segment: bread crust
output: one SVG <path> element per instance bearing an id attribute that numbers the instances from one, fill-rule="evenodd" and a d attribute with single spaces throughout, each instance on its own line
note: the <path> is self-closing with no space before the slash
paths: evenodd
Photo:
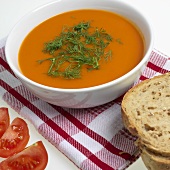
<path id="1" fill-rule="evenodd" d="M 156 155 L 150 151 L 145 148 L 147 147 L 143 147 L 142 149 L 141 147 L 141 157 L 145 165 L 148 169 L 149 170 L 170 170 L 170 157 L 163 157 L 160 155 Z"/>
<path id="2" fill-rule="evenodd" d="M 122 116 L 123 123 L 126 129 L 128 129 L 128 130 L 133 136 L 137 136 L 138 138 L 138 132 L 136 128 L 130 121 L 130 119 L 129 119 L 127 114 L 126 113 L 125 111 L 124 113 L 125 108 L 121 108 Z"/>
<path id="3" fill-rule="evenodd" d="M 158 154 L 164 157 L 169 157 L 170 160 L 170 155 L 169 151 L 163 151 L 158 148 L 154 147 L 153 145 L 148 142 L 143 140 L 140 138 L 137 139 L 140 140 L 140 145 L 144 147 L 149 148 L 147 149 L 156 154 Z M 167 141 L 167 145 L 170 145 L 168 143 Z"/>
<path id="4" fill-rule="evenodd" d="M 130 94 L 140 86 L 141 86 L 146 83 L 150 81 L 150 79 L 148 79 L 146 80 L 141 82 L 127 91 L 123 98 L 121 105 L 122 120 L 123 120 L 124 125 L 129 131 L 132 135 L 139 137 L 139 136 L 138 132 L 139 133 L 135 125 L 131 122 L 126 110 L 125 103 L 128 102 L 128 99 L 127 99 Z"/>

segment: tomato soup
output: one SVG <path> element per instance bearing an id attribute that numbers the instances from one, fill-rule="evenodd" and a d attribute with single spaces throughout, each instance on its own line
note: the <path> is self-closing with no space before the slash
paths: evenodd
<path id="1" fill-rule="evenodd" d="M 19 51 L 19 55 L 18 60 L 20 68 L 23 74 L 28 78 L 38 83 L 51 87 L 72 89 L 79 88 L 85 88 L 100 85 L 111 81 L 120 77 L 128 72 L 136 66 L 140 62 L 143 57 L 144 53 L 144 42 L 143 37 L 138 28 L 133 24 L 125 18 L 114 13 L 102 10 L 82 9 L 84 10 L 77 10 L 63 13 L 55 16 L 41 23 L 30 32 L 23 41 Z M 88 71 L 83 67 L 80 78 L 66 79 L 62 77 L 49 76 L 47 73 L 50 65 L 49 61 L 44 62 L 41 64 L 36 61 L 41 60 L 51 57 L 50 55 L 43 52 L 44 43 L 52 40 L 61 33 L 63 26 L 72 26 L 81 22 L 90 22 L 91 26 L 90 25 L 91 29 L 95 28 L 104 29 L 113 39 L 110 43 L 106 49 L 111 50 L 112 54 L 111 58 L 107 60 L 100 60 L 99 63 L 100 65 L 98 69 L 93 69 L 92 71 Z"/>

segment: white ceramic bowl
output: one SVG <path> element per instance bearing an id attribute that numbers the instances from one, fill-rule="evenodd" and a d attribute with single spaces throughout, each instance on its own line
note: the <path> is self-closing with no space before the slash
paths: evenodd
<path id="1" fill-rule="evenodd" d="M 7 61 L 9 65 L 15 74 L 25 87 L 35 95 L 41 99 L 55 105 L 66 107 L 75 108 L 83 108 L 92 107 L 106 103 L 120 96 L 128 90 L 130 86 L 134 83 L 135 79 L 141 74 L 141 71 L 146 64 L 148 60 L 153 47 L 153 35 L 150 23 L 146 17 L 140 12 L 132 6 L 128 5 L 128 1 L 126 2 L 119 0 L 59 0 L 45 5 L 34 10 L 22 18 L 15 26 L 8 37 L 5 50 Z M 26 35 L 36 26 L 43 21 L 53 16 L 66 11 L 78 9 L 88 9 L 101 9 L 115 12 L 127 18 L 137 25 L 140 29 L 144 36 L 145 42 L 145 53 L 143 58 L 139 64 L 133 69 L 129 72 L 121 77 L 113 81 L 98 86 L 86 88 L 78 89 L 64 89 L 48 87 L 34 82 L 23 75 L 20 70 L 18 64 L 18 52 L 21 44 Z"/>

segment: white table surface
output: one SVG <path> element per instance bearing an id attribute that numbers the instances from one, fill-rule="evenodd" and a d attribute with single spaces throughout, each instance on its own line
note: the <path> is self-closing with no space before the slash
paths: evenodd
<path id="1" fill-rule="evenodd" d="M 149 17 L 153 27 L 154 31 L 154 35 L 155 39 L 154 48 L 169 56 L 170 56 L 170 42 L 169 44 L 170 36 L 170 0 L 126 0 L 131 4 L 136 7 Z M 32 10 L 39 6 L 52 1 L 53 0 L 0 0 L 0 40 L 7 37 L 13 27 L 18 21 L 22 17 L 27 13 Z M 57 170 L 78 170 L 78 168 L 68 159 L 38 133 L 32 125 L 27 121 L 30 131 L 30 139 L 28 145 L 29 145 L 39 140 L 42 140 L 49 154 L 49 160 L 47 165 L 46 170 L 54 170 L 57 166 Z M 146 170 L 144 165 L 140 158 L 127 169 L 129 170 Z M 0 98 L 0 107 L 4 106 L 9 108 L 11 120 L 19 115 L 13 110 L 3 101 Z M 0 157 L 0 161 L 2 160 Z"/>

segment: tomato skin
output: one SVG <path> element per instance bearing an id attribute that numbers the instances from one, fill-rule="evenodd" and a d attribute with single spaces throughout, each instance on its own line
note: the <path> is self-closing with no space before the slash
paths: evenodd
<path id="1" fill-rule="evenodd" d="M 9 113 L 8 112 L 8 108 L 3 107 L 1 108 L 0 109 L 0 139 L 4 133 L 7 129 L 10 123 Z"/>
<path id="2" fill-rule="evenodd" d="M 43 170 L 46 168 L 48 161 L 48 155 L 46 150 L 42 142 L 43 141 L 39 141 L 26 148 L 22 151 L 8 158 L 0 163 L 0 170 Z"/>
<path id="3" fill-rule="evenodd" d="M 0 157 L 6 158 L 14 154 L 19 152 L 24 149 L 27 144 L 29 140 L 29 130 L 27 124 L 23 119 L 19 118 L 15 118 L 9 126 L 3 135 L 0 140 Z"/>

